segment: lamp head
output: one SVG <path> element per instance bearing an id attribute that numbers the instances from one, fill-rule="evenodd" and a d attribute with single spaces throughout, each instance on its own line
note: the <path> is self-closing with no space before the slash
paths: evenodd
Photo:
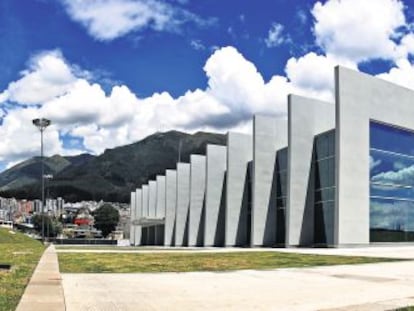
<path id="1" fill-rule="evenodd" d="M 33 126 L 34 124 L 39 130 L 43 130 L 52 123 L 51 122 L 49 119 L 43 118 L 32 119 Z"/>

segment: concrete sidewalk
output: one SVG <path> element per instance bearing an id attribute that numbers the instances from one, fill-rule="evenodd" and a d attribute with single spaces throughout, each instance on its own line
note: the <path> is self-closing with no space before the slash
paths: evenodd
<path id="1" fill-rule="evenodd" d="M 414 261 L 409 261 L 355 265 L 281 269 L 265 271 L 249 270 L 226 272 L 149 273 L 102 274 L 62 274 L 68 311 L 107 310 L 133 311 L 138 310 L 167 310 L 172 311 L 191 310 L 198 311 L 221 310 L 304 311 L 327 310 L 368 311 L 389 310 L 414 304 Z"/>
<path id="2" fill-rule="evenodd" d="M 61 311 L 66 310 L 61 278 L 59 271 L 58 261 L 54 246 L 50 245 L 45 251 L 41 258 L 23 295 L 16 310 L 19 311 L 36 311 L 40 310 L 55 311 Z"/>

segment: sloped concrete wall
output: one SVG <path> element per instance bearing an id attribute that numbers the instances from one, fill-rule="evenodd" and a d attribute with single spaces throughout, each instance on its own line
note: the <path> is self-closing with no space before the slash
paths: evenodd
<path id="1" fill-rule="evenodd" d="M 135 196 L 135 192 L 131 192 L 130 203 L 130 245 L 135 245 L 135 227 L 136 227 L 133 223 L 136 218 L 135 214 L 136 212 L 136 210 L 135 205 L 136 207 L 135 201 L 136 197 Z"/>
<path id="2" fill-rule="evenodd" d="M 248 171 L 249 163 L 252 159 L 253 155 L 252 145 L 253 139 L 251 135 L 230 132 L 227 136 L 227 171 L 226 194 L 225 223 L 225 246 L 242 246 L 249 245 L 250 232 L 248 232 L 250 226 L 248 223 L 250 220 L 248 213 L 249 188 L 248 179 Z"/>
<path id="3" fill-rule="evenodd" d="M 276 217 L 277 213 L 276 194 L 276 188 L 277 184 L 276 175 L 276 155 L 278 150 L 287 146 L 287 120 L 268 116 L 256 115 L 253 121 L 253 154 L 252 177 L 252 217 L 251 246 L 271 246 L 276 244 Z"/>
<path id="4" fill-rule="evenodd" d="M 335 105 L 330 103 L 298 96 L 293 95 L 289 96 L 288 111 L 288 177 L 286 221 L 286 246 L 302 246 L 314 244 L 314 194 L 313 175 L 311 168 L 315 135 L 328 131 L 335 127 Z"/>
<path id="5" fill-rule="evenodd" d="M 142 216 L 142 190 L 140 189 L 136 189 L 135 194 L 135 216 L 136 220 L 140 219 Z M 134 245 L 136 246 L 141 245 L 142 233 L 142 227 L 137 225 L 136 227 L 135 225 L 135 238 Z"/>
<path id="6" fill-rule="evenodd" d="M 205 216 L 204 246 L 224 246 L 225 224 L 224 220 L 225 216 L 225 192 L 227 147 L 215 145 L 207 145 L 207 150 L 206 154 L 207 158 L 206 169 L 206 193 Z"/>
<path id="7" fill-rule="evenodd" d="M 165 194 L 166 202 L 166 214 L 165 218 L 164 241 L 164 246 L 174 246 L 175 217 L 176 213 L 177 188 L 177 175 L 176 170 L 166 170 L 166 196 Z"/>
<path id="8" fill-rule="evenodd" d="M 175 246 L 188 246 L 188 218 L 190 198 L 190 164 L 186 163 L 177 163 L 177 202 L 176 211 L 175 242 Z"/>
<path id="9" fill-rule="evenodd" d="M 205 201 L 206 177 L 206 157 L 201 155 L 190 155 L 190 199 L 189 222 L 188 239 L 189 241 L 188 246 L 202 246 L 204 237 L 204 220 L 203 218 Z"/>

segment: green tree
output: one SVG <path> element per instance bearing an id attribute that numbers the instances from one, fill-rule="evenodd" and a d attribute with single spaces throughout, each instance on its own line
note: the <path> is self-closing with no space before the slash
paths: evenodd
<path id="1" fill-rule="evenodd" d="M 44 215 L 44 236 L 47 237 L 56 237 L 58 234 L 62 232 L 62 227 L 61 223 L 57 220 L 47 215 Z M 32 220 L 34 227 L 35 230 L 39 232 L 39 234 L 42 234 L 42 216 L 37 214 L 33 216 Z"/>
<path id="2" fill-rule="evenodd" d="M 114 231 L 119 221 L 120 216 L 118 210 L 111 205 L 112 204 L 105 203 L 94 212 L 93 214 L 95 221 L 95 225 L 94 223 L 95 228 L 102 231 L 102 236 L 106 237 L 113 231 Z"/>

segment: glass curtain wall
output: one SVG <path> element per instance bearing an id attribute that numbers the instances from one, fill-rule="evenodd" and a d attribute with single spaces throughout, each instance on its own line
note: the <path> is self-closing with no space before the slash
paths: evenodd
<path id="1" fill-rule="evenodd" d="M 314 240 L 315 244 L 326 245 L 333 245 L 333 239 L 334 216 L 335 202 L 335 130 L 331 130 L 315 136 L 314 145 L 314 150 L 312 164 L 312 169 L 314 176 Z"/>
<path id="2" fill-rule="evenodd" d="M 276 193 L 276 202 L 277 206 L 276 215 L 276 244 L 285 244 L 285 223 L 286 219 L 285 214 L 286 208 L 287 186 L 287 148 L 283 148 L 277 152 L 276 159 L 276 180 L 277 184 Z"/>
<path id="3" fill-rule="evenodd" d="M 414 241 L 414 132 L 372 121 L 370 123 L 370 150 L 369 154 L 370 166 L 370 242 L 403 242 Z"/>

